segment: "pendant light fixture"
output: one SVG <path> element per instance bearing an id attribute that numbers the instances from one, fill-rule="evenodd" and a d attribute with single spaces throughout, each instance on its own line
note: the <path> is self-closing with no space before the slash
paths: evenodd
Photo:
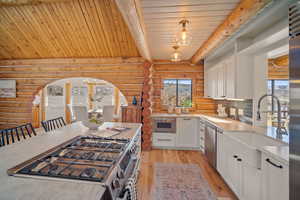
<path id="1" fill-rule="evenodd" d="M 180 46 L 186 46 L 190 45 L 192 38 L 190 34 L 188 33 L 187 29 L 187 25 L 188 23 L 189 25 L 190 21 L 186 19 L 184 19 L 179 22 L 179 23 L 182 27 L 180 32 L 178 33 L 176 39 L 177 37 L 178 43 L 176 43 Z"/>
<path id="2" fill-rule="evenodd" d="M 174 51 L 171 56 L 171 61 L 176 62 L 182 61 L 181 60 L 181 53 L 178 51 L 179 47 L 180 46 L 177 45 L 173 46 Z"/>

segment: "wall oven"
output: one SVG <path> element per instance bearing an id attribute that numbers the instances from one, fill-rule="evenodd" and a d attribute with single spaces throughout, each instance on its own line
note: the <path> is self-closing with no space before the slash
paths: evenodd
<path id="1" fill-rule="evenodd" d="M 176 133 L 176 118 L 154 118 L 153 121 L 153 131 L 159 133 Z"/>

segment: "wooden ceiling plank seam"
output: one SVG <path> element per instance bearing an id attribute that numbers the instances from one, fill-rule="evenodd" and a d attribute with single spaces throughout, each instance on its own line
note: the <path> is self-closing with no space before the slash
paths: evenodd
<path id="1" fill-rule="evenodd" d="M 86 33 L 89 37 L 89 49 L 90 47 L 93 55 L 93 57 L 97 57 L 97 55 L 106 56 L 105 53 L 106 52 L 100 51 L 96 44 L 96 38 L 94 34 L 95 32 L 91 23 L 92 18 L 90 16 L 90 9 L 84 4 L 89 2 L 89 0 L 78 0 L 78 8 L 80 8 L 81 12 L 76 12 L 77 16 L 78 14 L 78 19 L 80 19 L 84 20 L 84 24 L 85 28 L 84 28 Z"/>
<path id="2" fill-rule="evenodd" d="M 134 39 L 133 39 L 128 27 L 127 26 L 124 20 L 122 15 L 117 6 L 115 1 L 112 2 L 115 2 L 111 5 L 114 7 L 115 13 L 117 17 L 116 23 L 117 22 L 119 27 L 124 27 L 122 28 L 127 30 L 128 31 L 124 31 L 121 35 L 122 41 L 124 47 L 122 48 L 126 49 L 136 55 L 140 55 L 135 44 L 135 43 Z M 130 40 L 126 39 L 129 38 L 130 38 Z"/>
<path id="3" fill-rule="evenodd" d="M 23 26 L 22 30 L 26 30 L 26 32 L 31 34 L 27 34 L 27 35 L 32 38 L 30 39 L 35 38 L 36 43 L 32 42 L 32 40 L 29 40 L 31 45 L 36 46 L 36 48 L 40 48 L 41 49 L 37 51 L 45 52 L 41 54 L 44 55 L 48 55 L 51 57 L 55 55 L 55 51 L 53 51 L 53 47 L 51 43 L 48 40 L 45 31 L 40 27 L 40 23 L 37 21 L 36 16 L 33 15 L 32 6 L 25 6 L 25 8 L 21 10 L 21 7 L 15 7 L 17 12 L 21 15 L 24 20 L 25 24 L 22 24 Z M 30 21 L 25 19 L 29 17 Z M 28 28 L 31 30 L 27 30 Z M 26 24 L 27 26 L 24 25 Z M 49 45 L 46 44 L 51 44 Z"/>
<path id="4" fill-rule="evenodd" d="M 97 6 L 96 5 L 98 17 L 99 21 L 101 24 L 104 30 L 103 30 L 105 40 L 104 40 L 107 44 L 107 46 L 109 50 L 111 57 L 115 57 L 114 50 L 112 48 L 111 36 L 108 32 L 108 31 L 105 30 L 106 28 L 106 21 L 103 15 L 103 10 L 102 12 L 100 1 L 94 1 L 94 2 Z"/>
<path id="5" fill-rule="evenodd" d="M 41 4 L 41 9 L 43 13 L 47 16 L 47 18 L 51 24 L 51 29 L 54 29 L 51 31 L 53 31 L 58 35 L 59 41 L 57 41 L 64 52 L 66 58 L 67 57 L 70 55 L 71 55 L 72 49 L 71 51 L 72 45 L 69 45 L 70 42 L 67 41 L 67 35 L 64 35 L 62 30 L 61 30 L 56 22 L 61 21 L 59 20 L 55 20 L 56 16 L 56 15 L 51 14 L 51 10 L 54 11 L 54 8 L 50 5 Z M 50 25 L 49 26 L 50 28 Z"/>
<path id="6" fill-rule="evenodd" d="M 105 16 L 107 24 L 106 24 L 112 34 L 113 35 L 112 40 L 114 44 L 114 45 L 118 46 L 119 41 L 118 38 L 119 38 L 118 33 L 119 32 L 116 28 L 115 26 L 110 26 L 113 25 L 114 25 L 113 14 L 112 9 L 109 5 L 114 1 L 108 0 L 102 0 L 102 2 L 105 6 L 104 16 Z M 116 51 L 120 54 L 118 55 L 122 55 L 121 50 L 121 48 L 118 48 L 118 51 Z M 100 7 L 103 8 L 104 8 L 104 7 Z"/>
<path id="7" fill-rule="evenodd" d="M 28 46 L 29 40 L 25 37 L 25 33 L 23 33 L 22 28 L 20 31 L 19 29 L 16 25 L 15 23 L 12 23 L 13 19 L 7 12 L 7 8 L 2 8 L 2 12 L 1 13 L 7 17 L 5 17 L 9 22 L 6 23 L 6 27 L 10 27 L 6 29 L 6 32 L 9 33 L 10 38 L 14 41 L 15 41 L 16 47 L 18 49 L 22 52 L 23 55 L 31 55 L 28 53 L 32 52 L 32 50 L 36 53 L 34 54 L 38 54 L 37 52 L 32 45 Z M 24 51 L 23 48 L 20 48 L 20 45 L 24 46 Z M 15 8 L 10 8 L 10 10 L 13 10 Z M 12 26 L 14 27 L 11 27 Z"/>
<path id="8" fill-rule="evenodd" d="M 10 56 L 15 54 L 13 53 L 17 51 L 21 51 L 20 49 L 16 48 L 17 44 L 7 35 L 7 32 L 3 32 L 5 31 L 0 27 L 0 36 L 1 34 L 0 41 L 0 59 L 3 58 L 7 58 L 11 59 L 14 57 Z M 13 47 L 15 47 L 16 51 L 15 49 L 14 51 L 10 45 L 8 45 L 8 40 L 9 41 L 14 44 Z M 20 53 L 16 53 L 19 54 L 20 56 Z M 1 18 L 1 14 L 0 16 Z"/>
<path id="9" fill-rule="evenodd" d="M 95 7 L 94 1 L 85 1 L 87 2 L 90 9 L 90 10 L 89 14 L 90 18 L 94 19 L 94 23 L 91 25 L 94 31 L 94 35 L 96 47 L 98 49 L 106 56 L 104 57 L 110 57 L 111 55 L 107 47 L 105 42 L 103 42 L 104 38 L 101 28 L 101 24 L 100 23 L 96 12 L 97 12 L 96 8 Z"/>
<path id="10" fill-rule="evenodd" d="M 118 31 L 117 31 L 119 39 L 120 46 L 127 51 L 134 53 L 134 48 L 133 50 L 131 43 L 133 42 L 127 42 L 126 38 L 130 38 L 131 37 L 127 35 L 127 31 L 122 32 Z M 110 8 L 112 12 L 113 23 L 117 26 L 115 27 L 124 27 L 122 22 L 123 18 L 121 18 L 119 14 L 120 12 L 115 4 L 115 1 L 112 1 L 112 3 L 110 3 Z"/>
<path id="11" fill-rule="evenodd" d="M 34 9 L 34 10 L 37 16 L 37 21 L 41 29 L 41 31 L 43 31 L 47 37 L 46 36 L 46 41 L 50 42 L 51 46 L 55 47 L 52 50 L 54 56 L 56 57 L 60 55 L 59 53 L 60 51 L 63 55 L 63 57 L 65 57 L 67 56 L 63 48 L 57 40 L 57 35 L 54 30 L 49 24 L 49 20 L 45 17 L 45 13 L 43 12 L 41 12 L 41 5 L 37 5 L 39 6 L 35 6 L 31 8 Z"/>
<path id="12" fill-rule="evenodd" d="M 81 42 L 80 41 L 79 46 L 81 50 L 82 51 L 81 56 L 85 54 L 83 53 L 86 52 L 88 56 L 94 57 L 95 53 L 95 51 L 93 48 L 92 42 L 90 39 L 90 34 L 82 12 L 83 12 L 80 4 L 80 0 L 76 0 L 72 2 L 72 11 L 68 16 L 70 17 L 71 15 L 71 19 L 68 20 L 72 21 L 72 23 L 74 27 Z"/>
<path id="13" fill-rule="evenodd" d="M 72 38 L 72 42 L 75 43 L 77 48 L 76 47 L 77 52 L 76 52 L 78 56 L 76 57 L 82 57 L 83 54 L 84 56 L 84 52 L 89 52 L 81 45 L 79 44 L 84 44 L 84 41 L 80 35 L 81 30 L 77 27 L 75 21 L 74 23 L 75 17 L 73 13 L 75 12 L 75 6 L 74 4 L 78 1 L 76 0 L 69 4 L 59 4 L 61 8 L 61 14 L 65 16 L 67 26 L 68 24 L 69 26 L 69 27 L 72 32 L 72 34 L 70 34 Z"/>
<path id="14" fill-rule="evenodd" d="M 135 55 L 137 55 L 136 54 L 131 47 L 132 43 L 133 44 L 135 43 L 131 40 L 130 36 L 126 35 L 127 31 L 127 27 L 122 26 L 122 21 L 123 19 L 118 17 L 119 14 L 120 16 L 120 12 L 118 11 L 116 6 L 114 6 L 115 2 L 110 0 L 108 1 L 104 1 L 104 3 L 106 6 L 108 12 L 109 10 L 108 14 L 111 13 L 111 17 L 109 17 L 110 24 L 113 24 L 116 29 L 114 30 L 116 37 L 114 37 L 118 39 L 117 41 L 120 47 L 120 56 L 125 56 L 124 53 L 125 52 L 127 51 L 131 53 L 129 54 Z M 123 27 L 123 32 L 118 31 L 118 28 L 120 28 Z M 121 51 L 122 48 L 125 51 Z M 125 33 L 125 37 L 124 35 Z"/>
<path id="15" fill-rule="evenodd" d="M 92 7 L 94 7 L 95 19 L 97 19 L 98 29 L 98 34 L 101 35 L 101 41 L 104 45 L 105 49 L 107 53 L 110 57 L 113 57 L 113 53 L 108 40 L 106 39 L 108 38 L 105 30 L 103 30 L 104 26 L 104 24 L 101 19 L 102 19 L 99 13 L 100 12 L 101 12 L 98 8 L 99 4 L 95 2 L 98 2 L 96 1 L 92 1 L 94 6 Z"/>
<path id="16" fill-rule="evenodd" d="M 29 6 L 24 6 L 27 8 L 22 9 L 19 7 L 15 7 L 15 11 L 19 14 L 24 22 L 25 23 L 17 23 L 16 26 L 20 28 L 18 29 L 23 32 L 25 37 L 27 36 L 29 42 L 31 46 L 35 49 L 38 54 L 38 56 L 47 55 L 51 57 L 53 56 L 52 51 L 47 44 L 47 39 L 43 33 L 43 30 L 40 29 L 39 23 L 36 22 L 34 17 L 30 14 L 31 12 L 27 10 L 31 7 Z M 28 16 L 32 17 L 30 19 L 32 20 L 28 20 Z"/>
<path id="17" fill-rule="evenodd" d="M 25 53 L 26 55 L 26 50 L 25 52 L 21 49 L 20 49 L 18 45 L 21 44 L 18 42 L 18 38 L 12 36 L 12 31 L 14 30 L 8 29 L 4 29 L 5 26 L 6 28 L 7 27 L 11 26 L 9 22 L 7 21 L 11 21 L 8 18 L 7 14 L 5 13 L 5 9 L 7 8 L 0 8 L 1 25 L 2 24 L 4 24 L 4 26 L 3 28 L 1 27 L 0 26 L 0 30 L 2 33 L 1 38 L 5 38 L 5 39 L 2 45 L 3 47 L 3 44 L 7 44 L 6 45 L 10 54 L 9 58 L 11 59 L 15 58 L 12 56 L 17 55 L 21 55 Z M 13 43 L 14 45 L 14 47 L 8 45 L 9 43 Z M 2 54 L 1 56 L 3 56 Z"/>
<path id="18" fill-rule="evenodd" d="M 70 52 L 71 53 L 67 55 L 69 56 L 72 55 L 76 57 L 76 54 L 78 57 L 78 50 L 77 43 L 73 42 L 73 38 L 71 33 L 70 35 L 67 31 L 68 29 L 66 28 L 70 26 L 68 24 L 66 18 L 61 12 L 61 7 L 56 4 L 52 4 L 47 8 L 53 19 L 55 24 L 59 30 L 60 33 L 62 33 L 63 37 L 66 42 L 65 46 L 67 47 Z M 61 13 L 61 14 L 60 15 L 57 13 Z"/>

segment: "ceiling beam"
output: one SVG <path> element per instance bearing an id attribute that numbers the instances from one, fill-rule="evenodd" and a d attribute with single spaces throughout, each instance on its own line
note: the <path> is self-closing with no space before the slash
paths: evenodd
<path id="1" fill-rule="evenodd" d="M 138 49 L 143 58 L 147 60 L 151 61 L 151 57 L 148 44 L 147 41 L 146 31 L 142 14 L 139 0 L 115 0 L 118 7 L 121 12 L 126 23 L 132 35 Z"/>
<path id="2" fill-rule="evenodd" d="M 217 47 L 229 37 L 233 35 L 241 26 L 247 22 L 253 17 L 255 16 L 273 0 L 242 0 L 237 6 L 222 23 L 217 28 L 214 32 L 202 45 L 191 58 L 192 63 L 197 63 L 207 55 L 211 51 Z"/>
<path id="3" fill-rule="evenodd" d="M 0 6 L 11 6 L 26 5 L 33 4 L 48 3 L 57 2 L 70 1 L 72 0 L 0 0 Z"/>

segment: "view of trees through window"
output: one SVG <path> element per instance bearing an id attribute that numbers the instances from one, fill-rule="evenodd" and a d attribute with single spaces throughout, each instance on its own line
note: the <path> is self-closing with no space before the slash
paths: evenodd
<path id="1" fill-rule="evenodd" d="M 166 105 L 180 107 L 191 107 L 192 105 L 192 80 L 190 79 L 165 79 L 163 82 L 164 88 L 163 86 L 162 97 L 162 101 L 163 105 Z"/>
<path id="2" fill-rule="evenodd" d="M 268 94 L 272 94 L 279 98 L 281 104 L 282 116 L 285 125 L 287 126 L 288 122 L 289 99 L 289 81 L 287 80 L 268 80 Z M 277 121 L 277 103 L 271 98 L 269 98 L 268 103 L 268 110 L 269 110 L 273 111 L 268 116 L 268 124 L 273 126 L 276 125 Z"/>

